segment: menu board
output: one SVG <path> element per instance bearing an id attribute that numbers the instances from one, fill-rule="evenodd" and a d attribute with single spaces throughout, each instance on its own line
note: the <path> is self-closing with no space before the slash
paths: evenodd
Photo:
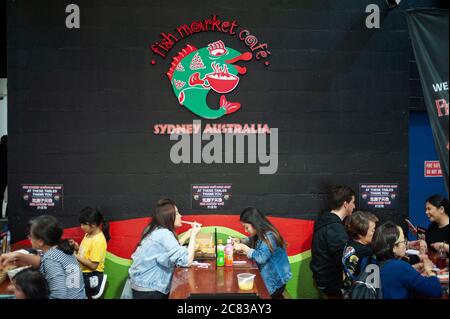
<path id="1" fill-rule="evenodd" d="M 193 210 L 231 210 L 232 206 L 232 184 L 222 183 L 224 184 L 191 184 L 191 205 Z"/>
<path id="2" fill-rule="evenodd" d="M 359 208 L 363 210 L 380 209 L 397 209 L 399 206 L 399 184 L 383 184 L 368 183 L 364 184 L 360 184 L 359 191 Z"/>
<path id="3" fill-rule="evenodd" d="M 32 212 L 50 212 L 64 208 L 63 207 L 63 185 L 59 184 L 45 185 L 21 184 L 21 190 L 22 206 L 25 211 Z"/>

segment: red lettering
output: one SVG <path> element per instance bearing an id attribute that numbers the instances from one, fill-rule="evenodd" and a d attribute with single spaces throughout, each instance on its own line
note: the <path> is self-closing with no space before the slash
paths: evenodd
<path id="1" fill-rule="evenodd" d="M 224 33 L 228 32 L 228 28 L 230 27 L 230 23 L 226 21 L 224 22 L 223 22 L 221 27 L 223 32 L 226 32 Z"/>
<path id="2" fill-rule="evenodd" d="M 206 31 L 210 30 L 208 28 L 208 26 L 212 26 L 212 20 L 210 19 L 206 19 L 205 21 L 205 25 L 206 29 L 205 27 Z"/>
<path id="3" fill-rule="evenodd" d="M 449 115 L 449 103 L 444 99 L 438 99 L 440 100 L 436 100 L 435 102 L 437 109 L 438 113 L 438 117 L 447 116 Z M 444 109 L 444 113 L 442 113 L 442 109 Z"/>
<path id="4" fill-rule="evenodd" d="M 172 45 L 178 41 L 178 38 L 173 35 L 170 32 L 169 34 L 161 33 L 161 37 L 171 43 Z"/>
<path id="5" fill-rule="evenodd" d="M 260 60 L 262 58 L 267 58 L 271 53 L 268 51 L 259 51 L 255 56 L 256 60 Z"/>
<path id="6" fill-rule="evenodd" d="M 265 49 L 263 50 L 267 49 L 267 44 L 265 43 L 263 44 L 259 44 L 259 45 L 255 47 L 256 44 L 255 44 L 251 47 L 252 51 L 254 51 L 260 49 Z"/>
<path id="7" fill-rule="evenodd" d="M 154 53 L 159 55 L 164 58 L 165 58 L 165 54 L 158 50 L 157 46 L 158 45 L 154 44 L 150 47 L 151 49 Z"/>
<path id="8" fill-rule="evenodd" d="M 213 29 L 217 28 L 218 31 L 221 31 L 220 24 L 221 21 L 218 18 L 217 20 L 217 15 L 213 15 L 212 27 L 212 31 L 216 31 Z"/>
<path id="9" fill-rule="evenodd" d="M 229 31 L 230 35 L 234 35 L 237 33 L 233 31 L 234 28 L 238 26 L 236 22 L 236 20 L 233 20 L 231 24 L 230 33 Z"/>
<path id="10" fill-rule="evenodd" d="M 239 39 L 242 40 L 243 40 L 251 33 L 247 30 L 242 30 L 239 34 Z"/>
<path id="11" fill-rule="evenodd" d="M 177 31 L 179 35 L 183 38 L 186 36 L 188 36 L 192 34 L 192 32 L 189 27 L 185 24 L 177 28 Z M 183 33 L 184 31 L 184 35 Z"/>

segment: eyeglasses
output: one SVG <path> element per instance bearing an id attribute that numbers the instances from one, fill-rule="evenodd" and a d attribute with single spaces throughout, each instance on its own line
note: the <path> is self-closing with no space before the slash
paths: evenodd
<path id="1" fill-rule="evenodd" d="M 402 241 L 396 242 L 395 245 L 400 245 L 398 244 L 404 243 L 407 247 L 408 243 L 408 240 L 404 240 Z"/>

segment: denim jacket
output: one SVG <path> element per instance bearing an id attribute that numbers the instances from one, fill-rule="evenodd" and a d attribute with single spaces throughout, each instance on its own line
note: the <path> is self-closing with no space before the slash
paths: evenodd
<path id="1" fill-rule="evenodd" d="M 157 228 L 143 240 L 131 257 L 133 262 L 129 270 L 132 289 L 143 291 L 158 291 L 164 294 L 168 294 L 175 266 L 188 267 L 188 251 L 185 247 L 181 246 L 170 230 L 163 228 Z"/>
<path id="2" fill-rule="evenodd" d="M 276 247 L 273 253 L 271 252 L 268 245 L 262 240 L 258 239 L 255 246 L 255 249 L 251 249 L 247 254 L 247 258 L 254 260 L 257 264 L 269 293 L 272 294 L 278 289 L 288 282 L 292 275 L 286 249 L 276 245 L 276 241 L 273 232 L 268 232 L 267 235 L 271 243 L 272 247 Z"/>

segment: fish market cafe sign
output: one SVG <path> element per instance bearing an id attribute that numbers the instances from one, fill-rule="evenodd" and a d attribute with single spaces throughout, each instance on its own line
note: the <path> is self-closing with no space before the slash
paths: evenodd
<path id="1" fill-rule="evenodd" d="M 172 32 L 164 32 L 160 34 L 160 40 L 150 45 L 150 49 L 155 58 L 164 59 L 170 55 L 172 59 L 165 76 L 169 79 L 175 102 L 184 107 L 199 118 L 207 120 L 216 120 L 234 113 L 242 109 L 239 101 L 229 99 L 227 95 L 238 88 L 242 77 L 247 74 L 247 67 L 242 64 L 251 60 L 262 61 L 266 67 L 270 65 L 269 58 L 271 54 L 267 44 L 262 42 L 248 29 L 239 27 L 237 21 L 223 21 L 216 15 L 212 15 L 210 19 L 196 21 L 179 26 Z M 173 164 L 204 163 L 208 164 L 235 163 L 245 163 L 242 153 L 246 152 L 248 163 L 260 163 L 259 174 L 276 174 L 278 167 L 278 129 L 269 127 L 268 123 L 207 123 L 202 125 L 201 120 L 193 119 L 192 124 L 159 123 L 154 125 L 153 130 L 154 135 L 170 135 L 170 139 L 179 141 L 171 147 L 170 158 Z M 220 37 L 209 43 L 197 44 L 187 43 L 177 54 L 169 54 L 175 44 L 191 35 L 200 32 L 215 32 L 237 37 L 243 43 L 242 48 L 232 48 Z M 215 105 L 208 105 L 207 96 L 211 91 L 217 96 Z M 244 143 L 244 137 L 248 137 L 248 143 Z M 151 65 L 158 63 L 153 59 Z M 223 147 L 223 141 L 225 141 L 225 153 Z M 209 142 L 203 146 L 203 141 Z M 270 143 L 265 139 L 270 138 Z M 246 144 L 247 150 L 243 151 Z"/>
<path id="2" fill-rule="evenodd" d="M 224 40 L 220 39 L 210 43 L 206 43 L 200 47 L 188 44 L 180 51 L 172 56 L 172 61 L 166 73 L 177 102 L 198 117 L 209 120 L 214 120 L 241 110 L 241 103 L 237 101 L 230 101 L 226 95 L 238 88 L 241 77 L 247 73 L 247 67 L 241 64 L 253 59 L 263 62 L 265 66 L 270 66 L 269 58 L 271 53 L 267 44 L 262 42 L 246 28 L 240 28 L 236 20 L 229 21 L 220 20 L 218 15 L 213 15 L 209 18 L 181 25 L 172 32 L 161 32 L 160 40 L 150 45 L 150 50 L 154 58 L 151 62 L 152 66 L 156 64 L 156 58 L 164 59 L 168 57 L 174 45 L 193 34 L 201 32 L 215 32 L 237 37 L 243 44 L 242 51 L 228 46 Z M 206 124 L 205 129 L 215 133 L 238 132 L 246 133 L 250 132 L 269 133 L 268 125 L 264 123 L 254 123 L 232 124 Z M 196 127 L 191 124 L 162 124 L 154 124 L 153 134 L 172 134 L 174 126 L 179 131 L 188 133 Z M 211 90 L 219 95 L 216 105 L 208 106 L 207 95 Z"/>

